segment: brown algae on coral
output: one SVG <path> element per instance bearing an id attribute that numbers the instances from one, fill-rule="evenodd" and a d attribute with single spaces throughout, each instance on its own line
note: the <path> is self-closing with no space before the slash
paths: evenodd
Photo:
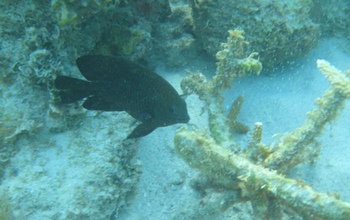
<path id="1" fill-rule="evenodd" d="M 259 74 L 263 66 L 257 58 L 257 53 L 255 52 L 245 57 L 245 46 L 247 43 L 242 36 L 243 32 L 237 31 L 237 34 L 230 34 L 227 39 L 227 43 L 222 43 L 222 50 L 217 53 L 218 60 L 216 73 L 212 80 L 208 80 L 202 73 L 188 73 L 188 76 L 182 80 L 181 87 L 184 93 L 194 93 L 198 95 L 200 99 L 204 101 L 208 107 L 209 119 L 210 124 L 209 128 L 213 138 L 219 143 L 229 146 L 234 142 L 229 127 L 227 124 L 228 121 L 223 109 L 222 105 L 224 98 L 221 93 L 226 89 L 230 89 L 234 79 L 249 74 Z M 235 121 L 236 113 L 232 113 L 231 121 Z M 219 125 L 226 125 L 228 126 L 217 126 Z M 239 108 L 233 111 L 239 110 Z"/>
<path id="2" fill-rule="evenodd" d="M 243 96 L 239 96 L 233 103 L 231 107 L 227 117 L 228 119 L 228 123 L 231 132 L 235 131 L 235 132 L 243 134 L 247 133 L 249 131 L 249 127 L 237 121 L 237 118 L 240 112 L 244 101 L 244 97 Z"/>
<path id="3" fill-rule="evenodd" d="M 331 83 L 332 85 L 325 93 L 322 97 L 316 99 L 316 103 L 318 107 L 307 113 L 307 118 L 304 125 L 293 131 L 282 136 L 280 140 L 273 144 L 274 151 L 264 162 L 265 166 L 284 172 L 291 169 L 293 167 L 302 162 L 314 160 L 318 155 L 320 150 L 320 146 L 316 139 L 321 133 L 325 125 L 334 120 L 344 105 L 345 100 L 350 97 L 350 83 L 343 73 L 333 67 L 327 62 L 323 60 L 317 60 L 317 66 Z"/>
<path id="4" fill-rule="evenodd" d="M 280 139 L 270 146 L 266 146 L 261 143 L 262 129 L 262 123 L 256 123 L 251 141 L 244 152 L 234 141 L 229 132 L 214 132 L 218 131 L 225 131 L 227 125 L 225 120 L 217 120 L 224 116 L 224 111 L 219 108 L 223 97 L 217 94 L 225 87 L 230 86 L 218 83 L 218 89 L 212 88 L 203 93 L 203 84 L 199 83 L 200 79 L 208 85 L 213 82 L 202 79 L 199 74 L 183 80 L 183 87 L 190 88 L 204 100 L 208 106 L 210 135 L 205 134 L 198 130 L 190 130 L 185 127 L 179 129 L 174 139 L 176 150 L 189 166 L 198 170 L 212 182 L 211 186 L 216 184 L 224 206 L 216 206 L 217 210 L 213 211 L 213 203 L 208 203 L 208 207 L 191 207 L 191 211 L 183 212 L 183 219 L 196 215 L 200 216 L 211 214 L 211 218 L 215 218 L 222 212 L 232 205 L 250 200 L 253 209 L 254 219 L 282 219 L 284 209 L 291 209 L 299 216 L 305 218 L 333 220 L 334 219 L 350 219 L 350 204 L 339 199 L 339 197 L 317 192 L 305 183 L 299 180 L 291 179 L 283 176 L 296 165 L 310 161 L 314 161 L 320 152 L 320 145 L 316 140 L 326 125 L 334 120 L 342 108 L 345 100 L 350 97 L 350 84 L 348 79 L 345 75 L 325 61 L 317 60 L 317 66 L 331 83 L 331 86 L 322 97 L 316 99 L 316 106 L 311 112 L 307 113 L 307 118 L 303 125 L 295 130 L 284 135 Z M 227 61 L 222 58 L 219 62 L 217 72 L 214 80 L 221 77 L 222 64 Z M 226 199 L 222 190 L 223 185 L 226 189 L 226 194 L 234 195 L 235 199 Z M 228 115 L 235 119 L 239 111 L 235 111 Z M 243 98 L 238 98 L 236 105 L 238 110 Z M 239 68 L 239 62 L 233 62 L 234 68 Z M 229 49 L 224 52 L 230 54 Z M 210 95 L 217 98 L 210 99 Z M 230 146 L 227 141 L 232 141 Z M 213 194 L 217 195 L 215 189 Z M 244 40 L 241 36 L 239 39 Z"/>
<path id="5" fill-rule="evenodd" d="M 277 199 L 275 202 L 293 209 L 300 215 L 305 217 L 310 216 L 321 219 L 346 219 L 350 218 L 350 204 L 337 199 L 329 195 L 315 192 L 311 187 L 300 181 L 287 178 L 278 174 L 274 171 L 254 164 L 245 158 L 235 154 L 228 150 L 218 145 L 208 137 L 198 131 L 189 131 L 185 129 L 180 129 L 176 135 L 174 140 L 176 149 L 181 156 L 191 167 L 199 170 L 211 178 L 218 184 L 222 184 L 227 185 L 231 189 L 239 187 L 241 191 L 249 196 L 257 190 L 261 196 L 265 196 L 267 200 L 271 198 Z M 245 201 L 244 197 L 239 198 L 231 204 Z M 254 219 L 262 219 L 262 216 L 255 216 Z"/>

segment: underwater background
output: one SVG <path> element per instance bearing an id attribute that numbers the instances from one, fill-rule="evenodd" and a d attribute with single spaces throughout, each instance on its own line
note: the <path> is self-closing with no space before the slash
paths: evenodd
<path id="1" fill-rule="evenodd" d="M 64 0 L 36 1 L 1 0 L 0 5 L 0 142 L 0 219 L 127 219 L 350 219 L 350 141 L 350 106 L 347 100 L 350 96 L 350 2 L 338 0 L 240 0 L 236 1 L 220 0 Z M 124 112 L 87 111 L 79 104 L 62 105 L 55 95 L 53 81 L 58 74 L 81 78 L 74 60 L 85 54 L 99 54 L 124 57 L 153 69 L 171 83 L 180 94 L 185 93 L 188 111 L 191 119 L 188 125 L 179 124 L 159 129 L 140 139 L 124 140 L 134 127 L 134 119 Z"/>

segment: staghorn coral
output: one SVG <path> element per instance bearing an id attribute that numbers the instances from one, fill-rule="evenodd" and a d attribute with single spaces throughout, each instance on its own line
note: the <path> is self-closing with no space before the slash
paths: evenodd
<path id="1" fill-rule="evenodd" d="M 210 131 L 215 139 L 218 143 L 231 145 L 233 141 L 230 134 L 229 126 L 216 126 L 219 125 L 228 124 L 222 107 L 223 97 L 221 93 L 223 90 L 231 87 L 232 82 L 236 77 L 243 76 L 251 72 L 259 74 L 262 68 L 262 64 L 255 57 L 259 54 L 253 53 L 247 57 L 242 52 L 248 43 L 244 40 L 243 31 L 235 30 L 230 30 L 227 42 L 222 44 L 223 50 L 217 53 L 218 64 L 217 73 L 209 82 L 204 75 L 200 73 L 195 74 L 191 73 L 181 82 L 181 87 L 184 93 L 191 93 L 193 92 L 197 94 L 201 100 L 204 100 L 207 105 L 209 114 Z"/>
<path id="2" fill-rule="evenodd" d="M 175 143 L 176 149 L 182 157 L 191 167 L 199 170 L 206 175 L 211 177 L 217 184 L 224 185 L 230 188 L 234 188 L 252 199 L 255 219 L 264 219 L 268 212 L 272 212 L 267 207 L 268 200 L 276 199 L 276 202 L 293 209 L 300 215 L 305 217 L 310 216 L 321 219 L 348 219 L 350 216 L 350 204 L 329 195 L 315 192 L 311 187 L 300 181 L 286 178 L 272 170 L 253 164 L 249 160 L 230 151 L 214 143 L 213 140 L 198 131 L 189 131 L 185 129 L 180 129 L 175 137 Z M 236 197 L 236 201 L 231 201 L 231 204 L 247 200 L 242 195 Z M 228 198 L 222 201 L 227 207 L 226 201 Z M 260 201 L 253 201 L 260 196 Z M 256 210 L 265 210 L 262 213 Z M 279 209 L 274 212 L 280 212 Z M 272 214 L 276 217 L 276 213 Z"/>
<path id="3" fill-rule="evenodd" d="M 193 130 L 183 127 L 177 133 L 174 140 L 176 150 L 189 166 L 199 170 L 209 183 L 202 184 L 202 189 L 210 194 L 205 196 L 206 204 L 193 205 L 188 211 L 184 210 L 180 215 L 181 219 L 189 219 L 199 215 L 204 219 L 213 219 L 230 207 L 235 204 L 247 201 L 251 202 L 255 219 L 281 219 L 286 215 L 284 210 L 292 210 L 295 214 L 307 219 L 350 219 L 350 204 L 342 201 L 337 196 L 317 192 L 302 181 L 291 179 L 284 176 L 290 169 L 299 164 L 315 159 L 320 151 L 320 146 L 316 139 L 320 134 L 326 124 L 334 120 L 343 106 L 344 101 L 350 97 L 350 81 L 344 74 L 324 60 L 317 60 L 317 66 L 331 83 L 331 87 L 326 91 L 324 95 L 316 100 L 317 107 L 307 114 L 307 119 L 301 127 L 292 132 L 285 134 L 274 144 L 268 147 L 261 143 L 262 123 L 256 123 L 252 138 L 244 152 L 234 141 L 228 131 L 219 133 L 214 131 L 221 129 L 225 131 L 227 126 L 221 106 L 222 100 L 217 97 L 223 98 L 219 94 L 225 88 L 219 84 L 217 89 L 212 88 L 208 91 L 208 85 L 213 85 L 216 78 L 223 74 L 218 66 L 216 75 L 212 81 L 208 81 L 198 74 L 192 75 L 183 81 L 183 88 L 193 91 L 205 100 L 209 113 L 209 128 L 211 132 L 210 136 L 198 130 Z M 230 68 L 239 68 L 238 62 L 233 62 L 235 66 Z M 244 38 L 235 38 L 242 42 Z M 216 111 L 213 116 L 213 106 Z"/>
<path id="4" fill-rule="evenodd" d="M 233 103 L 227 116 L 230 129 L 230 131 L 235 131 L 235 132 L 243 134 L 248 132 L 249 131 L 249 127 L 241 123 L 236 120 L 240 112 L 244 101 L 244 97 L 243 96 L 239 96 Z"/>

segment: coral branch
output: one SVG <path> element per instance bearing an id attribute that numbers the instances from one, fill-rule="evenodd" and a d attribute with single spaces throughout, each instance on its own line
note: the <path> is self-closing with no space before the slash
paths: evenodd
<path id="1" fill-rule="evenodd" d="M 183 128 L 175 135 L 175 146 L 177 151 L 182 157 L 191 167 L 199 170 L 203 173 L 217 180 L 222 184 L 226 184 L 229 186 L 238 186 L 249 194 L 259 190 L 262 195 L 265 194 L 274 198 L 280 203 L 293 209 L 303 216 L 316 219 L 350 219 L 350 204 L 341 201 L 329 195 L 315 192 L 311 187 L 300 181 L 286 178 L 278 174 L 274 171 L 253 164 L 248 160 L 233 153 L 215 144 L 214 142 L 198 131 L 189 131 Z"/>
<path id="2" fill-rule="evenodd" d="M 244 101 L 244 97 L 243 96 L 239 96 L 233 103 L 230 109 L 229 113 L 227 117 L 228 121 L 228 125 L 230 129 L 231 132 L 235 131 L 235 132 L 243 134 L 247 133 L 250 130 L 249 127 L 237 121 L 237 118 L 240 112 Z"/>
<path id="3" fill-rule="evenodd" d="M 212 134 L 212 136 L 218 144 L 225 146 L 232 146 L 233 140 L 232 136 L 227 124 L 227 120 L 222 105 L 224 99 L 222 95 L 223 90 L 231 88 L 232 83 L 235 78 L 246 75 L 250 72 L 254 72 L 259 75 L 263 65 L 255 58 L 258 54 L 253 52 L 250 56 L 246 57 L 244 53 L 246 47 L 249 43 L 244 40 L 243 31 L 235 30 L 234 31 L 230 30 L 227 42 L 222 44 L 222 50 L 218 52 L 216 56 L 218 61 L 216 73 L 212 80 L 208 80 L 203 74 L 199 73 L 195 74 L 191 73 L 181 82 L 181 87 L 184 93 L 196 93 L 202 101 L 203 99 L 208 107 L 209 119 L 209 128 Z M 239 150 L 237 146 L 236 148 L 237 152 Z M 224 124 L 227 126 L 221 126 Z"/>
<path id="4" fill-rule="evenodd" d="M 261 143 L 263 128 L 262 129 L 263 125 L 261 122 L 256 122 L 255 125 L 251 140 L 249 141 L 248 146 L 248 147 L 244 152 L 247 157 L 253 159 L 255 162 L 260 164 L 262 159 L 263 161 L 267 156 L 271 154 L 271 149 Z"/>
<path id="5" fill-rule="evenodd" d="M 209 128 L 211 132 L 211 138 L 199 131 L 190 131 L 185 128 L 180 129 L 175 137 L 175 149 L 191 167 L 197 169 L 212 182 L 212 185 L 223 186 L 228 192 L 236 194 L 236 202 L 243 202 L 249 197 L 254 213 L 254 219 L 282 219 L 282 208 L 287 207 L 306 219 L 350 219 L 350 204 L 329 195 L 315 192 L 311 187 L 300 181 L 287 178 L 281 175 L 297 165 L 315 159 L 318 155 L 321 148 L 316 139 L 321 133 L 326 124 L 334 120 L 342 108 L 346 99 L 350 97 L 350 82 L 347 77 L 327 62 L 322 60 L 317 61 L 318 67 L 332 84 L 322 97 L 315 100 L 317 107 L 307 114 L 306 122 L 299 128 L 282 136 L 277 142 L 268 147 L 261 143 L 262 129 L 262 123 L 256 123 L 252 138 L 243 154 L 232 138 L 228 126 L 235 123 L 244 98 L 238 98 L 227 118 L 222 106 L 223 100 L 222 91 L 230 87 L 234 78 L 243 75 L 248 71 L 253 70 L 257 72 L 261 71 L 261 63 L 255 57 L 254 53 L 247 58 L 243 58 L 245 46 L 249 44 L 244 40 L 243 31 L 229 31 L 228 43 L 222 45 L 223 50 L 217 53 L 217 70 L 213 80 L 209 81 L 201 74 L 190 74 L 181 84 L 185 92 L 194 92 L 206 103 L 209 114 Z M 200 216 L 206 216 L 213 206 L 189 212 L 189 216 L 196 212 Z M 234 200 L 223 199 L 224 206 L 216 206 L 218 210 L 224 211 Z M 229 145 L 233 151 L 228 150 Z"/>
<path id="6" fill-rule="evenodd" d="M 303 163 L 309 160 L 313 160 L 318 156 L 320 149 L 320 145 L 317 143 L 315 138 L 320 135 L 325 125 L 335 119 L 341 109 L 343 108 L 345 99 L 350 97 L 350 82 L 340 71 L 333 67 L 327 62 L 319 59 L 317 62 L 318 67 L 332 84 L 332 87 L 328 89 L 322 97 L 315 100 L 318 107 L 307 114 L 307 118 L 304 125 L 292 132 L 285 134 L 277 143 L 273 144 L 272 148 L 277 150 L 273 153 L 264 161 L 264 166 L 275 169 L 281 172 L 285 172 L 298 164 Z"/>
<path id="7" fill-rule="evenodd" d="M 350 97 L 350 82 L 348 78 L 339 70 L 329 64 L 327 61 L 323 60 L 317 60 L 317 66 L 331 83 L 334 88 L 344 96 L 348 98 Z"/>

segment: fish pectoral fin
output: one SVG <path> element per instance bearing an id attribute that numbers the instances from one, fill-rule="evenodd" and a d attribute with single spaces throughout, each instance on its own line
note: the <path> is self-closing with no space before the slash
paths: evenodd
<path id="1" fill-rule="evenodd" d="M 128 135 L 127 139 L 134 138 L 142 137 L 150 133 L 156 129 L 158 127 L 150 123 L 143 123 L 139 125 L 132 131 L 132 133 Z"/>

